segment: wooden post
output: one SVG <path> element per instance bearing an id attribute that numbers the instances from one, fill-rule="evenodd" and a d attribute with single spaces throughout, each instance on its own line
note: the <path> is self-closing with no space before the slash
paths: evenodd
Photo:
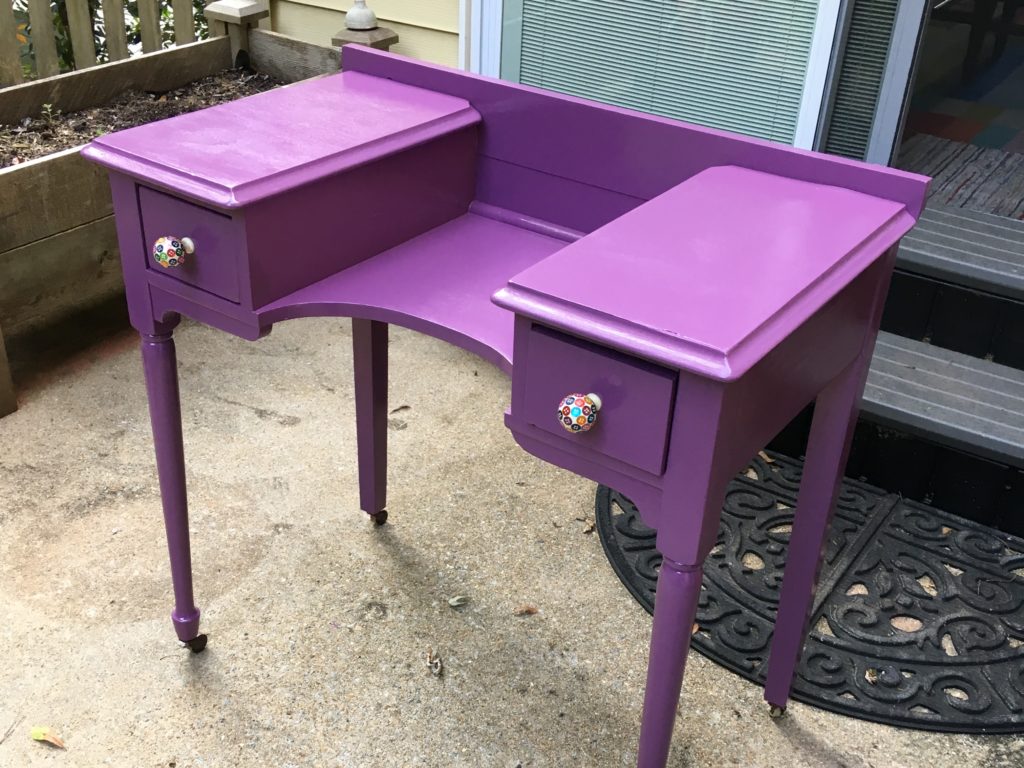
<path id="1" fill-rule="evenodd" d="M 159 22 L 160 13 L 157 0 L 138 0 L 140 32 L 144 54 L 160 50 L 162 43 Z"/>
<path id="2" fill-rule="evenodd" d="M 181 45 L 195 41 L 195 24 L 193 13 L 192 0 L 172 0 L 173 20 L 175 40 L 175 45 Z"/>
<path id="3" fill-rule="evenodd" d="M 7 85 L 22 83 L 23 75 L 20 60 L 20 46 L 17 39 L 17 27 L 12 4 L 0 2 L 0 87 Z"/>
<path id="4" fill-rule="evenodd" d="M 269 16 L 270 12 L 267 0 L 215 0 L 204 8 L 205 15 L 212 27 L 219 32 L 225 25 L 230 40 L 232 61 L 237 65 L 241 51 L 248 55 L 249 44 L 248 37 L 249 27 L 255 25 L 258 20 Z"/>
<path id="5" fill-rule="evenodd" d="M 55 40 L 55 36 L 49 0 L 28 0 L 28 4 L 31 26 L 31 36 L 37 75 L 41 77 L 49 77 L 59 74 L 60 69 Z"/>
<path id="6" fill-rule="evenodd" d="M 129 58 L 124 20 L 124 0 L 102 0 L 102 7 L 109 60 L 113 62 Z M 36 0 L 40 2 L 48 2 L 48 0 Z"/>
<path id="7" fill-rule="evenodd" d="M 88 0 L 67 0 L 68 24 L 70 28 L 70 34 L 76 69 L 80 70 L 96 65 L 96 52 L 93 34 L 92 21 Z"/>
<path id="8" fill-rule="evenodd" d="M 399 35 L 394 30 L 384 27 L 379 27 L 369 30 L 354 30 L 346 28 L 339 31 L 332 38 L 332 44 L 339 48 L 351 43 L 365 45 L 372 48 L 388 51 L 391 46 L 399 42 Z"/>
<path id="9" fill-rule="evenodd" d="M 14 412 L 17 408 L 17 404 L 13 382 L 6 353 L 2 330 L 0 328 L 0 418 Z"/>

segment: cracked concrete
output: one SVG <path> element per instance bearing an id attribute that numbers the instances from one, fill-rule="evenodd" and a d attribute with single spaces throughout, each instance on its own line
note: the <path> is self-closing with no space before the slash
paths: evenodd
<path id="1" fill-rule="evenodd" d="M 617 582 L 585 520 L 592 518 L 593 484 L 535 460 L 517 447 L 501 423 L 509 386 L 503 374 L 467 353 L 399 328 L 391 337 L 390 440 L 390 523 L 377 530 L 358 512 L 349 324 L 340 320 L 283 323 L 269 338 L 251 344 L 191 323 L 177 333 L 190 487 L 196 591 L 210 645 L 200 656 L 178 648 L 170 623 L 171 593 L 140 365 L 133 334 L 124 332 L 72 358 L 22 390 L 21 411 L 0 421 L 0 738 L 0 766 L 124 766 L 191 768 L 210 766 L 633 766 L 651 621 Z M 691 653 L 670 765 L 780 768 L 945 766 L 999 768 L 1024 767 L 1024 738 L 935 735 L 867 724 L 793 703 L 784 720 L 769 720 L 758 688 Z M 66 740 L 67 752 L 29 740 L 32 725 L 50 725 Z M 442 658 L 443 675 L 431 674 L 428 651 Z M 469 603 L 453 609 L 447 599 L 462 595 Z"/>

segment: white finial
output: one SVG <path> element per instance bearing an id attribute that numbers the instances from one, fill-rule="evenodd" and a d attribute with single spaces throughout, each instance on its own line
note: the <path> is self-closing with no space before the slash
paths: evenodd
<path id="1" fill-rule="evenodd" d="M 354 0 L 354 6 L 350 8 L 346 14 L 345 23 L 347 29 L 360 31 L 376 29 L 378 25 L 377 19 L 375 14 L 366 4 L 366 0 Z"/>

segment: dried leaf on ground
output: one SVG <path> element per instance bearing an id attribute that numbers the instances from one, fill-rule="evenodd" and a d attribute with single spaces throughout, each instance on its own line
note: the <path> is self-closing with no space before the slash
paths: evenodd
<path id="1" fill-rule="evenodd" d="M 65 742 L 55 733 L 53 729 L 47 726 L 33 726 L 30 731 L 31 738 L 37 741 L 46 742 L 60 749 L 66 749 Z"/>
<path id="2" fill-rule="evenodd" d="M 529 616 L 537 614 L 539 610 L 535 605 L 524 603 L 517 606 L 514 610 L 514 615 L 519 616 Z"/>
<path id="3" fill-rule="evenodd" d="M 590 534 L 594 532 L 596 528 L 596 525 L 594 521 L 590 521 L 583 527 L 583 534 Z"/>
<path id="4" fill-rule="evenodd" d="M 700 630 L 700 626 L 698 623 L 694 623 L 692 626 L 691 632 L 691 636 L 696 635 Z"/>
<path id="5" fill-rule="evenodd" d="M 440 656 L 434 652 L 433 648 L 428 648 L 426 655 L 426 664 L 432 675 L 440 677 L 444 672 L 443 662 Z"/>
<path id="6" fill-rule="evenodd" d="M 757 472 L 752 468 L 748 468 L 744 473 L 747 478 L 754 480 L 758 480 L 759 478 Z"/>
<path id="7" fill-rule="evenodd" d="M 771 457 L 763 450 L 758 452 L 758 456 L 768 464 L 772 464 L 776 461 Z"/>
<path id="8" fill-rule="evenodd" d="M 470 600 L 469 596 L 461 595 L 457 595 L 448 599 L 448 605 L 453 608 L 459 608 L 467 604 Z"/>

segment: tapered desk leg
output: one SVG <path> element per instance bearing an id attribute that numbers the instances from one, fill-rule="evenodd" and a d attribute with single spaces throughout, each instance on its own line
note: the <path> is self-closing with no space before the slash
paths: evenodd
<path id="1" fill-rule="evenodd" d="M 388 325 L 382 322 L 352 319 L 359 476 L 360 506 L 379 526 L 387 520 L 386 501 L 387 449 Z"/>
<path id="2" fill-rule="evenodd" d="M 857 418 L 868 361 L 858 360 L 825 388 L 817 397 L 797 505 L 795 512 L 771 650 L 764 696 L 776 714 L 785 708 L 808 629 L 828 532 L 842 480 Z"/>
<path id="3" fill-rule="evenodd" d="M 866 334 L 864 344 L 856 359 L 821 391 L 817 396 L 791 535 L 775 627 L 771 645 L 764 697 L 777 715 L 785 709 L 809 626 L 826 539 L 846 466 L 860 407 L 860 401 L 868 374 L 897 252 L 894 245 L 882 260 L 872 267 L 878 276 L 872 307 L 865 328 Z"/>
<path id="4" fill-rule="evenodd" d="M 200 612 L 194 603 L 189 536 L 187 500 L 176 355 L 172 337 L 170 333 L 161 335 L 142 335 L 142 353 L 166 532 L 169 551 L 175 602 L 171 617 L 178 638 L 197 652 L 205 647 L 206 636 L 198 634 Z"/>
<path id="5" fill-rule="evenodd" d="M 638 768 L 662 768 L 667 762 L 694 620 L 701 586 L 702 570 L 701 566 L 682 566 L 665 558 L 659 573 L 638 759 Z"/>

